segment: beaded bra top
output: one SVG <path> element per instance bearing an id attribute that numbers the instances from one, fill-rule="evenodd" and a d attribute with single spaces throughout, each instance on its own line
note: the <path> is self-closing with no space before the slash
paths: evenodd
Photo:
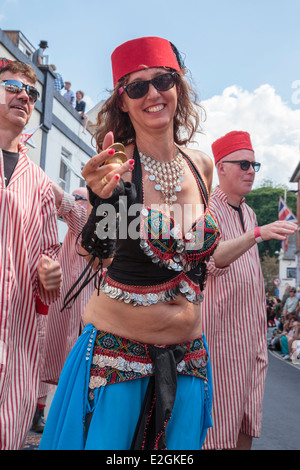
<path id="1" fill-rule="evenodd" d="M 206 278 L 206 263 L 218 244 L 219 235 L 218 228 L 208 209 L 208 192 L 199 172 L 189 157 L 180 150 L 195 177 L 200 192 L 205 205 L 204 213 L 197 219 L 183 237 L 179 227 L 173 218 L 158 210 L 145 206 L 141 163 L 137 147 L 135 147 L 134 154 L 135 163 L 131 181 L 136 185 L 137 195 L 136 202 L 140 204 L 142 208 L 139 213 L 139 237 L 135 239 L 129 237 L 122 239 L 118 236 L 114 258 L 106 273 L 101 289 L 107 296 L 135 305 L 150 305 L 175 299 L 180 294 L 184 295 L 188 301 L 198 304 L 203 300 L 203 294 Z M 138 215 L 128 216 L 128 227 Z"/>

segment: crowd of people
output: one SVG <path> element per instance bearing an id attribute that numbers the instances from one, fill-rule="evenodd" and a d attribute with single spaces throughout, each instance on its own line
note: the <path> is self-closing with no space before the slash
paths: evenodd
<path id="1" fill-rule="evenodd" d="M 78 112 L 81 117 L 83 126 L 83 133 L 87 133 L 86 132 L 88 117 L 85 113 L 86 109 L 86 103 L 83 99 L 84 95 L 84 92 L 80 90 L 76 91 L 76 95 L 71 88 L 71 81 L 64 81 L 62 75 L 58 72 L 56 67 L 54 64 L 50 64 L 50 68 L 55 76 L 54 84 L 54 88 L 60 93 L 64 90 L 63 96 L 70 105 Z M 47 41 L 41 40 L 39 44 L 39 48 L 34 52 L 32 58 L 32 62 L 38 67 L 44 65 L 44 54 L 45 50 L 49 47 Z"/>
<path id="2" fill-rule="evenodd" d="M 259 167 L 248 131 L 231 131 L 212 144 L 214 161 L 202 152 L 188 147 L 201 123 L 197 97 L 187 78 L 187 68 L 177 48 L 165 38 L 146 37 L 127 41 L 112 52 L 113 91 L 99 112 L 95 138 L 98 152 L 85 166 L 82 172 L 88 191 L 68 195 L 26 156 L 26 147 L 19 141 L 39 96 L 35 73 L 29 65 L 4 59 L 0 62 L 1 93 L 0 118 L 0 178 L 2 190 L 0 203 L 1 243 L 4 247 L 0 283 L 0 449 L 21 449 L 33 419 L 37 427 L 42 417 L 49 386 L 57 386 L 42 435 L 40 449 L 149 450 L 251 449 L 252 438 L 260 436 L 263 394 L 267 363 L 265 294 L 257 244 L 272 239 L 283 241 L 297 230 L 297 225 L 286 221 L 278 221 L 259 227 L 254 213 L 243 198 L 251 191 Z M 69 231 L 62 245 L 58 241 L 56 215 L 64 217 Z M 220 183 L 211 195 L 214 164 Z M 295 351 L 286 339 L 292 355 Z"/>
<path id="3" fill-rule="evenodd" d="M 282 299 L 276 298 L 267 298 L 267 306 L 268 326 L 274 329 L 268 346 L 270 350 L 276 351 L 280 354 L 284 360 L 292 361 L 295 363 L 300 364 L 300 288 L 297 289 L 288 285 L 285 290 Z"/>

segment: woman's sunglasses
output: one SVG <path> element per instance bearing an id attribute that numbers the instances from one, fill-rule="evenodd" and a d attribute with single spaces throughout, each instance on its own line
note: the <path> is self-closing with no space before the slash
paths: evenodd
<path id="1" fill-rule="evenodd" d="M 261 164 L 262 163 L 256 162 L 251 162 L 247 160 L 237 160 L 235 161 L 224 161 L 221 163 L 230 163 L 239 164 L 241 169 L 244 171 L 248 171 L 251 165 L 255 172 L 258 172 L 260 168 Z"/>
<path id="2" fill-rule="evenodd" d="M 162 74 L 155 77 L 150 80 L 146 80 L 136 81 L 130 83 L 119 88 L 119 92 L 120 96 L 125 90 L 130 99 L 138 99 L 143 97 L 148 93 L 150 82 L 158 91 L 162 92 L 166 91 L 170 89 L 175 85 L 177 77 L 177 72 L 167 72 L 169 73 Z"/>
<path id="3" fill-rule="evenodd" d="M 33 86 L 27 85 L 20 81 L 8 79 L 9 80 L 0 80 L 0 84 L 4 85 L 5 90 L 12 93 L 20 93 L 24 88 L 29 98 L 32 102 L 36 102 L 36 101 L 39 97 L 39 93 L 37 89 Z"/>

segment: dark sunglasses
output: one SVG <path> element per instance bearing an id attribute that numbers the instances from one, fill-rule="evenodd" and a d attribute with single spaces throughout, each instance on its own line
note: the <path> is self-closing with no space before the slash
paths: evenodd
<path id="1" fill-rule="evenodd" d="M 75 201 L 82 200 L 87 201 L 87 198 L 84 197 L 79 195 L 75 195 L 75 197 L 74 195 Z"/>
<path id="2" fill-rule="evenodd" d="M 247 160 L 237 160 L 235 161 L 224 161 L 221 163 L 230 163 L 239 164 L 241 169 L 244 171 L 248 171 L 251 165 L 255 172 L 258 172 L 260 168 L 261 164 L 262 163 L 255 162 L 251 162 Z"/>
<path id="3" fill-rule="evenodd" d="M 120 96 L 125 90 L 130 99 L 138 99 L 143 97 L 148 93 L 150 82 L 158 91 L 162 92 L 166 91 L 170 89 L 175 85 L 177 77 L 177 72 L 167 72 L 169 73 L 162 74 L 155 77 L 150 80 L 146 80 L 136 81 L 130 83 L 119 88 L 119 92 Z"/>
<path id="4" fill-rule="evenodd" d="M 39 97 L 39 93 L 37 89 L 33 86 L 27 85 L 21 82 L 21 81 L 14 80 L 8 79 L 10 80 L 0 80 L 0 82 L 4 87 L 6 91 L 13 93 L 20 93 L 24 88 L 29 98 L 32 102 L 36 102 L 36 101 Z"/>

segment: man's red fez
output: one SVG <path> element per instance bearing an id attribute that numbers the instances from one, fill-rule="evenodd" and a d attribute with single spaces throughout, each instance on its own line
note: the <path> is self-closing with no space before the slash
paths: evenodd
<path id="1" fill-rule="evenodd" d="M 228 133 L 224 136 L 215 141 L 212 145 L 212 149 L 216 165 L 220 159 L 221 159 L 227 155 L 238 150 L 246 149 L 254 151 L 251 143 L 250 136 L 248 132 L 240 131 L 233 131 Z"/>
<path id="2" fill-rule="evenodd" d="M 112 64 L 113 82 L 115 86 L 119 79 L 130 73 L 147 68 L 156 67 L 168 67 L 178 71 L 180 71 L 179 65 L 173 50 L 169 41 L 165 39 L 157 37 L 141 37 L 143 38 L 134 39 L 126 42 L 117 47 L 112 54 L 111 59 Z"/>

